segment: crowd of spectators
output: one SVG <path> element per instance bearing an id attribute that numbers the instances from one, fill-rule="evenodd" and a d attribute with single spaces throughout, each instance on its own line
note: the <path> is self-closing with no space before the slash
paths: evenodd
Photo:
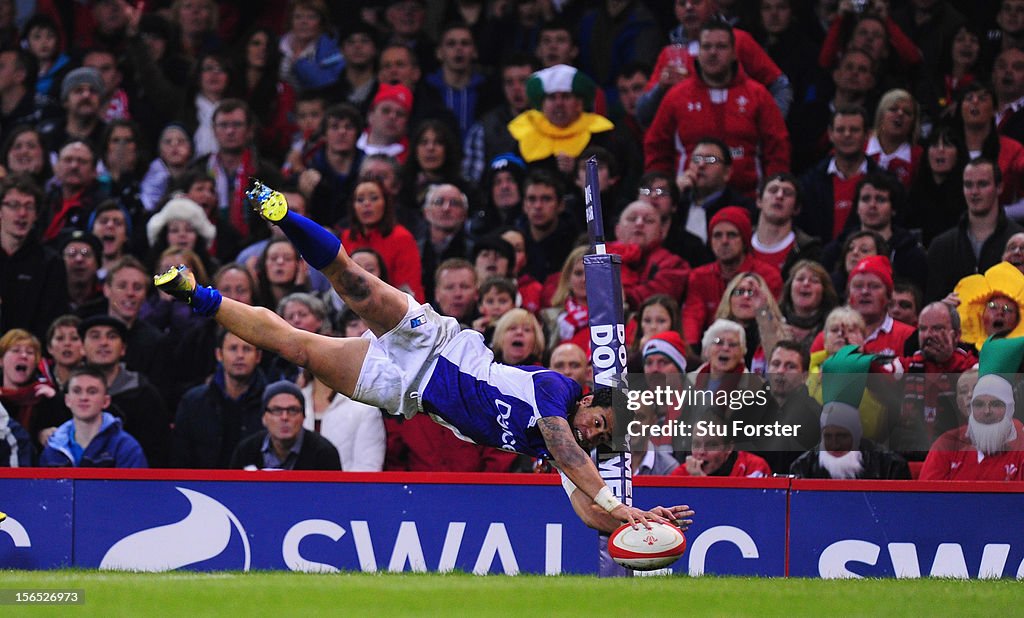
<path id="1" fill-rule="evenodd" d="M 0 0 L 0 465 L 469 471 L 540 471 L 546 463 L 462 441 L 422 415 L 406 420 L 347 398 L 299 367 L 252 346 L 154 289 L 151 275 L 182 263 L 229 298 L 270 309 L 298 328 L 336 336 L 360 336 L 366 328 L 278 230 L 253 214 L 244 193 L 253 177 L 285 193 L 289 207 L 333 231 L 363 268 L 484 335 L 499 362 L 548 367 L 591 387 L 583 162 L 596 159 L 609 252 L 621 255 L 629 370 L 672 389 L 768 390 L 767 404 L 738 411 L 723 405 L 645 406 L 636 415 L 644 425 L 686 420 L 726 426 L 736 420 L 800 425 L 800 436 L 746 444 L 719 435 L 632 441 L 634 474 L 838 477 L 1024 480 L 1024 428 L 1014 415 L 1019 388 L 985 370 L 985 344 L 1024 335 L 1024 0 L 472 0 L 252 1 Z M 836 366 L 866 378 L 851 391 L 827 380 Z"/>

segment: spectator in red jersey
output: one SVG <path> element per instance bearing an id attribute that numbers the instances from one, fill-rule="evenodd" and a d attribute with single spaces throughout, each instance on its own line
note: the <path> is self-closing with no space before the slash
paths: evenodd
<path id="1" fill-rule="evenodd" d="M 755 193 L 760 174 L 770 174 L 789 170 L 790 160 L 789 134 L 782 115 L 766 88 L 737 70 L 734 33 L 730 26 L 719 23 L 709 23 L 702 27 L 700 36 L 699 69 L 666 95 L 645 137 L 645 168 L 669 171 L 682 169 L 699 139 L 707 135 L 721 138 L 730 148 L 733 161 L 732 183 L 742 193 L 751 195 Z"/>
<path id="2" fill-rule="evenodd" d="M 800 180 L 804 202 L 807 207 L 802 209 L 797 219 L 798 225 L 808 233 L 819 238 L 826 243 L 840 236 L 853 209 L 855 193 L 858 182 L 870 172 L 878 169 L 878 165 L 864 154 L 867 138 L 868 116 L 866 110 L 861 106 L 839 107 L 833 112 L 828 128 L 828 136 L 833 148 L 833 154 L 824 158 L 802 176 Z"/>
<path id="3" fill-rule="evenodd" d="M 695 349 L 699 348 L 702 332 L 712 322 L 714 313 L 722 298 L 728 282 L 738 273 L 755 272 L 764 278 L 773 296 L 779 298 L 782 290 L 782 279 L 777 269 L 755 258 L 750 251 L 750 242 L 752 231 L 750 220 L 746 210 L 739 207 L 731 206 L 723 209 L 712 218 L 708 228 L 711 248 L 716 261 L 691 270 L 688 279 L 683 315 L 684 341 Z"/>
<path id="4" fill-rule="evenodd" d="M 646 92 L 637 103 L 637 117 L 641 124 L 650 124 L 664 96 L 673 86 L 694 73 L 699 50 L 699 36 L 702 26 L 714 17 L 718 8 L 716 0 L 677 0 L 674 4 L 676 18 L 681 24 L 670 32 L 670 44 L 662 49 L 646 86 Z M 736 43 L 736 59 L 741 70 L 769 90 L 783 116 L 787 114 L 793 95 L 790 80 L 768 55 L 746 31 L 732 28 Z"/>
<path id="5" fill-rule="evenodd" d="M 626 300 L 630 307 L 639 307 L 651 294 L 665 294 L 678 301 L 683 297 L 689 265 L 684 259 L 667 250 L 662 243 L 669 220 L 661 215 L 655 205 L 642 201 L 634 201 L 623 210 L 615 227 L 616 241 L 608 245 L 608 253 L 617 253 L 623 257 L 622 284 Z"/>
<path id="6" fill-rule="evenodd" d="M 980 378 L 974 388 L 968 426 L 954 428 L 941 435 L 929 451 L 920 475 L 921 480 L 967 480 L 1024 481 L 1024 425 L 1014 418 L 1015 404 L 1012 385 L 1000 375 L 990 373 Z M 1018 367 L 1020 340 L 1005 339 L 990 341 L 985 353 L 987 357 L 997 348 L 1012 356 L 1012 348 L 1019 348 L 1016 352 Z"/>
<path id="7" fill-rule="evenodd" d="M 851 272 L 848 287 L 847 305 L 860 314 L 865 323 L 867 335 L 862 346 L 863 352 L 888 356 L 897 356 L 903 353 L 905 342 L 915 332 L 913 327 L 893 319 L 887 312 L 893 293 L 892 267 L 887 256 L 868 256 L 861 260 Z M 812 345 L 812 352 L 822 349 L 824 342 L 824 335 L 819 335 Z"/>
<path id="8" fill-rule="evenodd" d="M 394 206 L 382 184 L 374 179 L 359 182 L 354 191 L 349 218 L 351 226 L 342 233 L 342 241 L 349 251 L 365 247 L 373 249 L 382 256 L 391 284 L 410 293 L 419 300 L 423 300 L 422 269 L 420 256 L 414 236 L 403 226 L 397 223 Z"/>
<path id="9" fill-rule="evenodd" d="M 736 450 L 730 427 L 720 419 L 706 420 L 704 427 L 709 429 L 705 435 L 694 435 L 689 453 L 685 458 L 685 462 L 672 472 L 673 476 L 707 477 L 705 476 L 758 478 L 772 476 L 772 470 L 763 458 L 746 451 Z"/>
<path id="10" fill-rule="evenodd" d="M 809 235 L 794 224 L 794 220 L 801 211 L 802 203 L 799 182 L 793 175 L 783 172 L 766 177 L 761 184 L 757 199 L 757 208 L 760 214 L 756 228 L 751 239 L 752 254 L 757 258 L 778 268 L 783 278 L 788 277 L 792 266 L 802 260 L 819 260 L 821 252 L 821 240 Z"/>
<path id="11" fill-rule="evenodd" d="M 880 100 L 876 109 L 873 135 L 869 139 L 866 148 L 866 154 L 874 160 L 881 168 L 893 173 L 907 189 L 911 187 L 922 157 L 923 148 L 917 144 L 920 130 L 920 107 L 914 97 L 904 89 L 893 89 L 885 93 Z"/>

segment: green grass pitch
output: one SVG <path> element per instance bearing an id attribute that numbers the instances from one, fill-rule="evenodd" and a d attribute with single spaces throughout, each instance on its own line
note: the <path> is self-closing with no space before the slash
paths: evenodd
<path id="1" fill-rule="evenodd" d="M 0 607 L 1 615 L 108 616 L 289 616 L 300 615 L 395 616 L 630 616 L 759 615 L 972 616 L 1020 615 L 1021 583 L 1010 580 L 966 581 L 926 579 L 910 580 L 840 580 L 660 577 L 613 579 L 579 576 L 475 576 L 463 574 L 309 574 L 278 572 L 138 574 L 73 570 L 44 572 L 0 571 L 0 590 L 81 589 L 86 592 L 84 605 L 52 607 Z"/>

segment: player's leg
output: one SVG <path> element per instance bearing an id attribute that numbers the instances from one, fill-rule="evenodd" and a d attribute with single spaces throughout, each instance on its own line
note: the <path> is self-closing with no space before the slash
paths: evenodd
<path id="1" fill-rule="evenodd" d="M 369 340 L 361 338 L 335 338 L 296 329 L 274 312 L 262 307 L 255 307 L 220 296 L 215 289 L 196 285 L 193 274 L 182 267 L 154 277 L 158 288 L 191 305 L 197 313 L 213 317 L 217 322 L 236 335 L 255 346 L 276 353 L 289 362 L 308 369 L 326 385 L 352 398 L 369 345 Z"/>
<path id="2" fill-rule="evenodd" d="M 361 317 L 375 335 L 380 336 L 392 330 L 405 316 L 409 308 L 407 295 L 367 272 L 351 259 L 335 235 L 310 219 L 288 210 L 283 195 L 258 183 L 248 194 L 260 216 L 281 229 L 307 262 L 326 276 L 348 307 Z"/>

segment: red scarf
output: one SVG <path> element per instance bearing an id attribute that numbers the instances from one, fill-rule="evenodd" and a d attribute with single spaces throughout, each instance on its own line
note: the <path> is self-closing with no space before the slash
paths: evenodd
<path id="1" fill-rule="evenodd" d="M 246 198 L 245 193 L 250 177 L 255 174 L 251 149 L 247 149 L 243 151 L 240 164 L 234 172 L 234 188 L 226 208 L 222 207 L 222 215 L 226 214 L 228 222 L 244 237 L 249 237 L 249 228 L 247 220 Z M 213 173 L 219 194 L 222 186 L 226 187 L 227 180 L 225 171 L 220 163 L 218 154 L 214 153 L 209 159 L 208 170 Z"/>
<path id="2" fill-rule="evenodd" d="M 570 295 L 565 302 L 565 314 L 564 321 L 573 327 L 574 332 L 578 332 L 583 328 L 589 326 L 589 311 L 588 306 L 579 303 Z"/>
<path id="3" fill-rule="evenodd" d="M 63 228 L 65 220 L 69 212 L 75 208 L 81 207 L 81 200 L 84 189 L 63 200 L 60 209 L 52 219 L 43 236 L 43 242 L 53 240 Z"/>
<path id="4" fill-rule="evenodd" d="M 722 377 L 722 383 L 719 389 L 726 390 L 733 390 L 738 386 L 741 376 L 746 372 L 745 364 L 741 361 L 735 368 Z M 710 363 L 704 363 L 698 370 L 698 374 L 696 378 L 696 387 L 701 389 L 706 388 L 711 377 Z"/>
<path id="5" fill-rule="evenodd" d="M 17 387 L 0 387 L 0 400 L 13 418 L 27 430 L 29 427 L 34 407 L 42 398 L 35 393 L 36 381 L 25 386 Z"/>

